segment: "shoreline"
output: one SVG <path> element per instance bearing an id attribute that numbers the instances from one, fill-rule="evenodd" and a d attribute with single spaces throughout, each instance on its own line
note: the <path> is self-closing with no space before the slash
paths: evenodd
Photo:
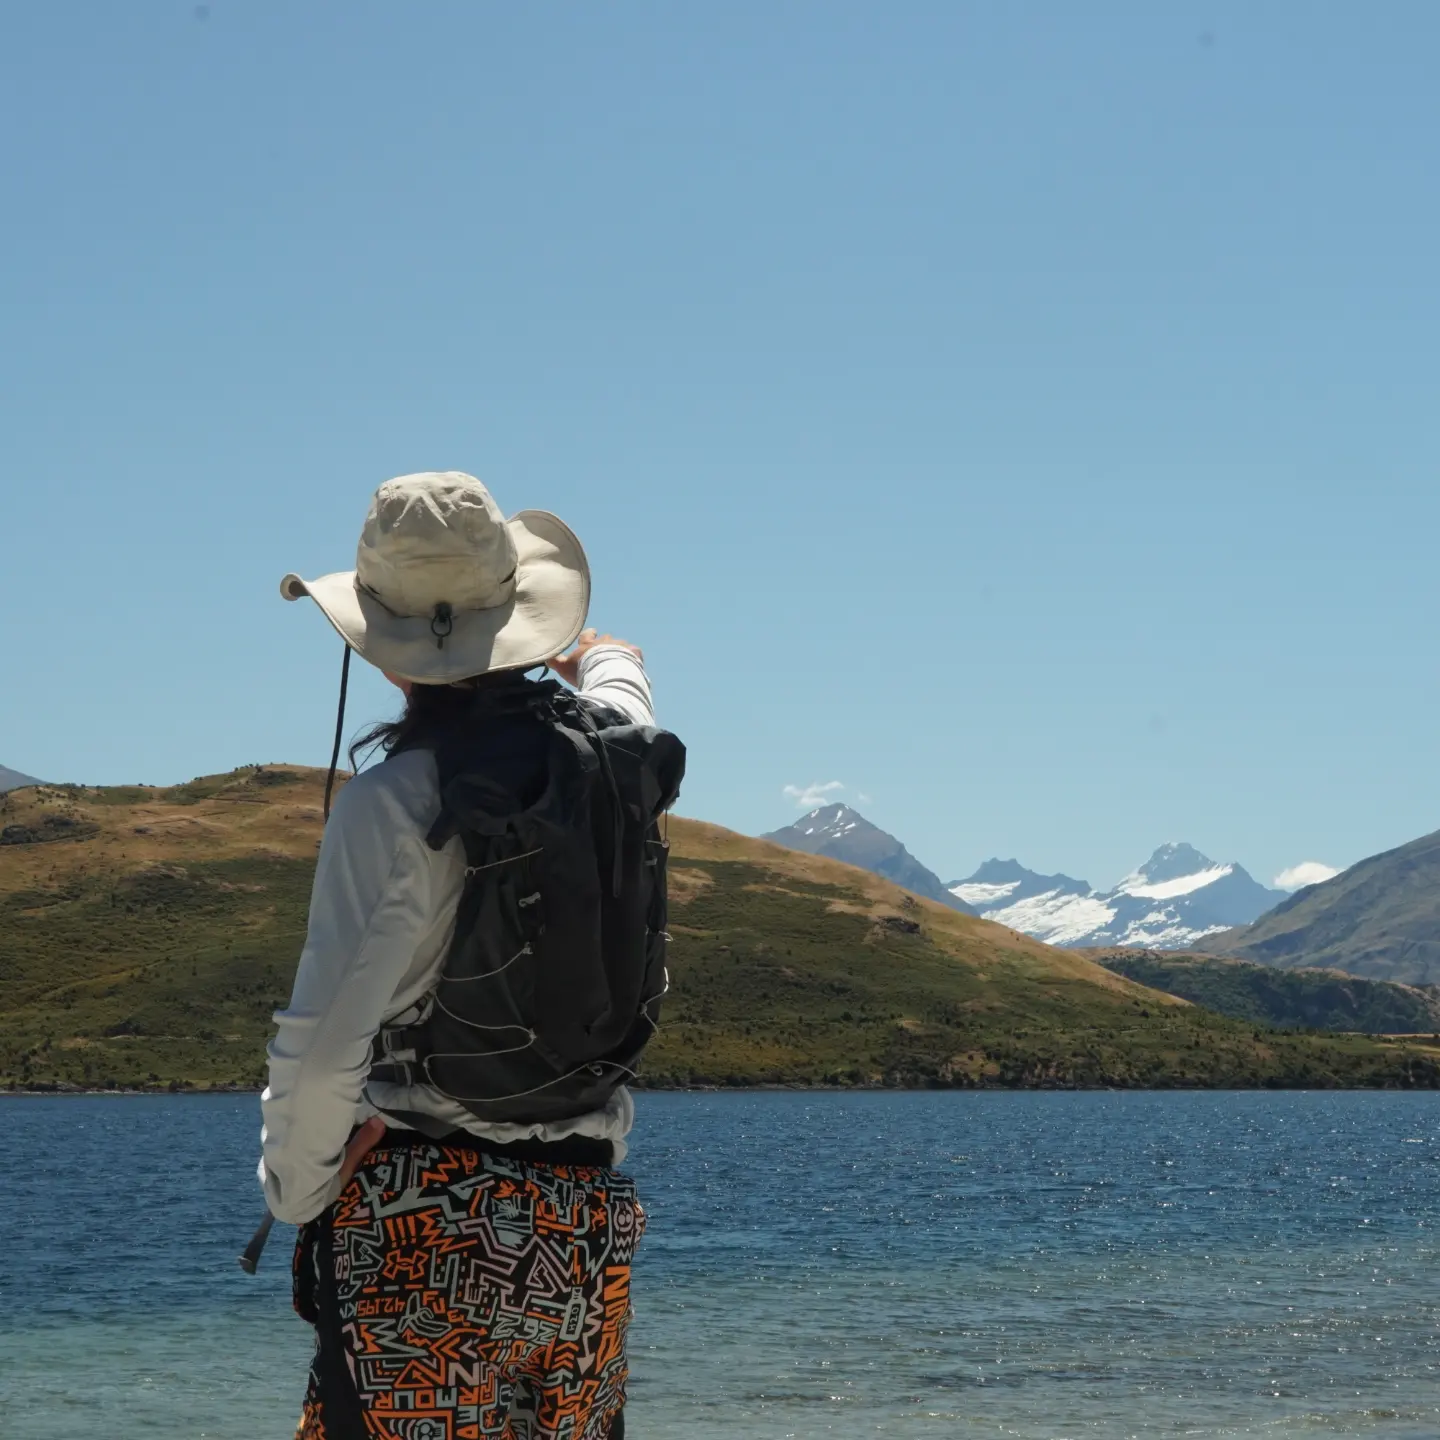
<path id="1" fill-rule="evenodd" d="M 867 1085 L 771 1084 L 745 1085 L 629 1086 L 634 1094 L 699 1094 L 804 1093 L 827 1094 L 955 1094 L 972 1093 L 1049 1094 L 1163 1093 L 1186 1094 L 1221 1093 L 1354 1093 L 1399 1094 L 1433 1093 L 1440 1085 L 1411 1085 L 1220 1084 L 1210 1085 Z M 0 1103 L 7 1098 L 50 1098 L 117 1097 L 181 1098 L 226 1095 L 250 1095 L 259 1098 L 262 1089 L 243 1085 L 184 1086 L 172 1089 L 167 1086 L 88 1088 L 56 1084 L 37 1087 L 0 1086 Z"/>

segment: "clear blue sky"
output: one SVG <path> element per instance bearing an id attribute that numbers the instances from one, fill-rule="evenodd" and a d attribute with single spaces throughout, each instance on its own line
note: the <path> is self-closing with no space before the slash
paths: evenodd
<path id="1" fill-rule="evenodd" d="M 169 782 L 255 760 L 326 761 L 341 648 L 316 611 L 279 600 L 278 577 L 347 567 L 371 489 L 390 474 L 453 466 L 485 478 L 506 508 L 555 509 L 586 540 L 596 576 L 593 620 L 645 644 L 664 718 L 692 745 L 683 810 L 752 833 L 794 817 L 783 787 L 830 781 L 949 880 L 993 853 L 1108 884 L 1168 838 L 1243 862 L 1263 879 L 1305 858 L 1343 864 L 1440 826 L 1437 659 L 1440 420 L 1440 4 L 1410 3 L 1018 3 L 388 3 L 73 3 L 8 6 L 0 40 L 0 316 L 0 763 L 56 780 Z M 386 712 L 384 686 L 367 680 L 355 691 L 355 722 Z"/>

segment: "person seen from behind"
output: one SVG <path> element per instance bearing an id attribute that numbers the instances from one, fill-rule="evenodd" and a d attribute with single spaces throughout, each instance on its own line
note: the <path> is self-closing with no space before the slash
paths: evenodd
<path id="1" fill-rule="evenodd" d="M 579 539 L 553 514 L 525 510 L 507 521 L 478 479 L 451 471 L 403 476 L 379 487 L 364 525 L 354 572 L 281 582 L 286 599 L 313 598 L 351 651 L 383 671 L 406 697 L 400 718 L 371 730 L 350 753 L 376 745 L 386 756 L 340 789 L 320 847 L 306 938 L 288 1007 L 276 1015 L 263 1108 L 261 1176 L 271 1214 L 301 1227 L 294 1260 L 295 1308 L 316 1327 L 316 1347 L 296 1440 L 619 1440 L 623 1437 L 630 1264 L 645 1224 L 633 1181 L 619 1170 L 634 1115 L 627 1082 L 657 1024 L 665 984 L 665 848 L 658 821 L 674 800 L 684 768 L 684 746 L 654 725 L 650 684 L 638 648 L 585 627 L 591 577 Z"/>

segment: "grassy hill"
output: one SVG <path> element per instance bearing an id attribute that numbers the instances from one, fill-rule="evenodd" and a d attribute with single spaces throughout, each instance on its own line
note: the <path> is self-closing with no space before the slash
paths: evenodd
<path id="1" fill-rule="evenodd" d="M 869 872 L 678 818 L 672 822 L 671 996 L 645 1071 L 648 1084 L 1227 1086 L 1440 1085 L 1440 1046 L 1280 1033 L 1231 1020 L 1136 984 L 1087 959 L 910 895 Z M 320 824 L 322 772 L 279 766 L 246 769 L 169 788 L 29 788 L 0 796 L 0 1085 L 258 1085 L 271 1010 L 284 1003 L 300 945 Z"/>
<path id="2" fill-rule="evenodd" d="M 1383 981 L 1365 980 L 1334 970 L 1300 969 L 1284 970 L 1251 962 L 1172 952 L 1112 949 L 1085 952 L 1105 967 L 1145 985 L 1170 993 L 1228 1016 L 1268 1026 L 1386 1034 L 1427 1032 L 1440 1033 L 1440 991 Z"/>
<path id="3" fill-rule="evenodd" d="M 1300 891 L 1250 925 L 1205 939 L 1206 953 L 1236 957 L 1282 968 L 1309 967 L 1335 968 L 1359 976 L 1418 985 L 1440 983 L 1440 831 L 1360 862 L 1333 879 Z"/>

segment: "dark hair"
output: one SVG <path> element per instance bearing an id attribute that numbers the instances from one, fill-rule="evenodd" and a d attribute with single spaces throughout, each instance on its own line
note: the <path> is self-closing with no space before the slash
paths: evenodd
<path id="1" fill-rule="evenodd" d="M 377 748 L 388 756 L 402 749 L 415 747 L 435 738 L 441 732 L 449 728 L 463 713 L 472 698 L 469 690 L 447 685 L 415 685 L 411 687 L 401 714 L 392 720 L 375 723 L 361 733 L 348 748 L 351 771 L 359 772 L 362 751 L 367 759 Z"/>
<path id="2" fill-rule="evenodd" d="M 494 672 L 447 685 L 412 684 L 401 714 L 393 720 L 376 723 L 361 733 L 348 748 L 351 771 L 358 771 L 360 757 L 368 759 L 378 747 L 387 757 L 403 750 L 428 747 L 464 720 L 473 703 L 477 689 L 525 681 L 524 672 L 510 670 Z"/>

